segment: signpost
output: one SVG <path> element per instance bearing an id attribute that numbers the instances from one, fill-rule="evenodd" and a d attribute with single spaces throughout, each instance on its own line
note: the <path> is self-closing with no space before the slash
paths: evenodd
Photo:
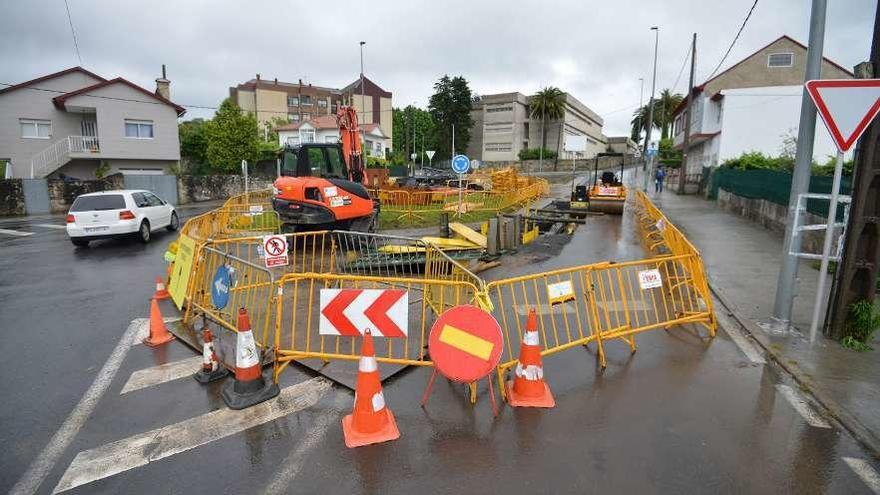
<path id="1" fill-rule="evenodd" d="M 470 167 L 470 161 L 468 156 L 459 154 L 461 155 L 455 155 L 452 160 L 452 168 L 459 176 L 459 200 L 458 215 L 462 214 L 463 202 L 463 175 L 467 173 Z"/>
<path id="2" fill-rule="evenodd" d="M 262 247 L 264 255 L 264 262 L 266 267 L 270 268 L 282 266 L 287 266 L 289 262 L 288 257 L 288 248 L 286 238 L 282 235 L 270 235 L 262 237 Z"/>
<path id="3" fill-rule="evenodd" d="M 429 159 L 429 167 L 432 167 L 432 159 L 435 154 L 435 151 L 433 150 L 427 150 L 425 152 Z"/>
<path id="4" fill-rule="evenodd" d="M 244 190 L 246 201 L 246 203 L 249 197 L 248 194 L 248 164 L 246 160 L 241 160 L 241 169 L 244 181 Z"/>
<path id="5" fill-rule="evenodd" d="M 835 144 L 838 148 L 830 197 L 828 214 L 822 251 L 818 283 L 810 330 L 810 341 L 814 342 L 821 308 L 827 306 L 823 301 L 833 234 L 835 228 L 844 153 L 852 147 L 880 110 L 880 79 L 854 79 L 850 80 L 811 80 L 806 83 L 806 89 Z"/>
<path id="6" fill-rule="evenodd" d="M 319 335 L 362 336 L 368 328 L 372 335 L 389 338 L 406 338 L 408 330 L 408 291 L 400 289 L 320 289 L 320 312 Z"/>
<path id="7" fill-rule="evenodd" d="M 492 315 L 475 306 L 469 305 L 462 305 L 451 308 L 440 315 L 432 326 L 429 338 L 429 353 L 434 363 L 434 369 L 422 399 L 422 405 L 426 404 L 437 372 L 453 381 L 461 383 L 473 383 L 485 377 L 489 377 L 488 382 L 493 409 L 497 415 L 492 385 L 491 374 L 500 361 L 503 345 L 502 332 L 498 323 Z"/>
<path id="8" fill-rule="evenodd" d="M 227 306 L 229 298 L 229 292 L 231 284 L 231 279 L 228 267 L 225 264 L 218 267 L 212 282 L 211 289 L 211 294 L 212 302 L 216 309 L 221 310 Z"/>
<path id="9" fill-rule="evenodd" d="M 565 135 L 564 151 L 574 153 L 574 157 L 572 165 L 572 174 L 571 193 L 573 194 L 575 186 L 576 174 L 576 159 L 579 153 L 586 152 L 587 141 L 585 135 Z"/>
<path id="10" fill-rule="evenodd" d="M 646 161 L 643 191 L 647 193 L 648 191 L 649 177 L 653 171 L 653 167 L 654 159 L 657 153 L 657 142 L 651 142 L 645 153 Z"/>
<path id="11" fill-rule="evenodd" d="M 193 261 L 196 250 L 196 244 L 194 240 L 184 234 L 180 234 L 178 241 L 178 249 L 175 258 L 170 283 L 168 289 L 176 306 L 181 310 L 186 293 Z"/>

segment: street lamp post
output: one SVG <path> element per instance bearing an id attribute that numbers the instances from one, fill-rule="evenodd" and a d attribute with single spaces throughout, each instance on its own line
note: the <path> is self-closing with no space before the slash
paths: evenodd
<path id="1" fill-rule="evenodd" d="M 366 43 L 365 41 L 360 41 L 360 74 L 361 104 L 362 110 L 361 121 L 362 147 L 366 144 L 364 123 L 366 124 L 365 116 L 366 112 L 365 100 L 364 81 L 363 54 L 363 48 Z M 362 153 L 364 162 L 364 166 L 366 166 L 366 160 L 365 156 L 366 154 L 362 148 Z"/>
<path id="2" fill-rule="evenodd" d="M 649 100 L 648 117 L 645 142 L 643 148 L 643 157 L 645 157 L 645 164 L 643 167 L 645 173 L 643 190 L 647 193 L 648 187 L 648 179 L 649 171 L 647 165 L 647 153 L 648 147 L 651 137 L 651 133 L 653 126 L 653 115 L 654 105 L 653 107 L 655 91 L 657 66 L 657 57 L 659 37 L 659 26 L 652 26 L 650 29 L 655 32 L 655 44 L 651 95 Z"/>

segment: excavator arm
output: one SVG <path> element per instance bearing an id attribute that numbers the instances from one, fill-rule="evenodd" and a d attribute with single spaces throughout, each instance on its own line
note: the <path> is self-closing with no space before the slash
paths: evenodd
<path id="1" fill-rule="evenodd" d="M 365 161 L 362 149 L 362 143 L 359 134 L 359 128 L 356 110 L 351 106 L 339 106 L 337 113 L 337 119 L 343 155 L 349 172 L 349 180 L 362 184 L 366 181 L 365 172 Z"/>

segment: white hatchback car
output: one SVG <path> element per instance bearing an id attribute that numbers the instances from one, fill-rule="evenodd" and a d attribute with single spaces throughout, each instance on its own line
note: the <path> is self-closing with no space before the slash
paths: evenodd
<path id="1" fill-rule="evenodd" d="M 179 228 L 179 218 L 175 208 L 151 192 L 143 190 L 116 190 L 84 194 L 77 197 L 71 207 L 66 219 L 66 230 L 74 246 L 85 247 L 93 240 L 133 236 L 145 243 L 149 242 L 153 231 L 163 228 L 173 231 Z"/>

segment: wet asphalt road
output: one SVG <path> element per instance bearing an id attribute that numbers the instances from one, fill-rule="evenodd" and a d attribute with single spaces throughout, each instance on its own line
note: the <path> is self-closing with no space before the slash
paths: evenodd
<path id="1" fill-rule="evenodd" d="M 385 382 L 384 395 L 397 420 L 402 436 L 395 442 L 353 450 L 345 449 L 339 420 L 350 411 L 353 393 L 336 385 L 301 411 L 64 492 L 71 493 L 261 493 L 275 490 L 291 493 L 872 493 L 843 458 L 869 459 L 851 437 L 831 422 L 831 428 L 812 427 L 782 394 L 780 386 L 791 385 L 774 365 L 753 363 L 722 329 L 714 340 L 691 328 L 640 333 L 636 355 L 622 342 L 606 343 L 608 367 L 602 372 L 596 365 L 595 346 L 571 349 L 544 359 L 545 374 L 557 401 L 555 410 L 501 408 L 500 416 L 493 419 L 484 380 L 476 406 L 469 405 L 463 386 L 438 380 L 426 409 L 418 405 L 430 370 L 410 369 Z M 25 471 L 85 391 L 133 318 L 145 317 L 153 278 L 165 267 L 160 257 L 171 235 L 163 235 L 148 246 L 114 242 L 82 252 L 73 250 L 62 231 L 41 232 L 26 238 L 0 238 L 0 325 L 4 329 L 1 368 L 5 401 L 0 406 L 0 437 L 5 447 L 0 453 L 0 491 L 7 491 Z M 156 428 L 189 420 L 222 408 L 218 383 L 204 388 L 191 379 L 180 379 L 122 395 L 120 391 L 133 372 L 195 355 L 177 341 L 160 350 L 133 346 L 98 407 L 46 477 L 38 492 L 50 494 L 78 453 Z M 590 218 L 567 243 L 538 244 L 483 275 L 490 279 L 609 259 L 632 259 L 643 255 L 631 216 Z M 292 365 L 282 376 L 282 388 L 312 378 L 312 373 Z"/>

